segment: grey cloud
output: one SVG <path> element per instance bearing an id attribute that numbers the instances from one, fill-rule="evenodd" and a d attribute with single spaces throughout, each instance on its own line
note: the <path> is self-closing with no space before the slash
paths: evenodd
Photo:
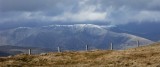
<path id="1" fill-rule="evenodd" d="M 148 9 L 156 11 L 160 11 L 160 3 L 159 5 L 160 1 L 160 0 L 155 0 L 151 2 L 150 2 L 148 6 Z"/>
<path id="2" fill-rule="evenodd" d="M 73 0 L 0 0 L 0 10 L 3 11 L 41 11 L 50 9 L 54 8 L 53 9 L 55 8 L 58 9 L 58 8 L 62 9 L 66 9 L 64 8 L 70 5 L 73 5 L 72 2 L 77 2 Z"/>
<path id="3" fill-rule="evenodd" d="M 139 10 L 144 9 L 146 9 L 150 2 L 155 1 L 153 0 L 103 0 L 99 1 L 103 4 L 103 6 L 107 5 L 105 6 L 112 6 L 116 8 L 118 8 L 122 6 L 124 6 L 128 7 L 132 9 L 138 10 L 139 8 Z"/>
<path id="4" fill-rule="evenodd" d="M 32 0 L 1 0 L 0 3 L 1 1 L 0 7 L 1 11 L 32 11 L 45 8 L 47 6 L 45 3 L 44 5 L 42 0 L 41 0 L 38 2 L 35 0 L 30 1 Z M 45 1 L 44 0 L 44 2 L 45 2 Z"/>
<path id="5" fill-rule="evenodd" d="M 158 18 L 160 18 L 160 14 L 159 10 L 160 10 L 159 0 L 0 0 L 0 23 L 9 22 L 22 22 L 24 19 L 26 23 L 27 22 L 35 22 L 35 21 L 47 23 L 45 22 L 67 22 L 84 23 L 88 22 L 91 23 L 97 21 L 97 23 L 100 22 L 106 23 L 109 22 L 115 24 L 122 24 L 134 21 L 146 21 L 144 20 L 160 21 Z"/>

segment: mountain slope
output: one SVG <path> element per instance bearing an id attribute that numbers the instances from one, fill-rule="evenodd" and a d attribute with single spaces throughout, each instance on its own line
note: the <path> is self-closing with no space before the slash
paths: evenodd
<path id="1" fill-rule="evenodd" d="M 103 66 L 101 67 L 158 67 L 160 66 L 159 62 L 160 63 L 160 43 L 154 43 L 156 44 L 152 44 L 152 45 L 135 48 L 124 50 L 113 51 L 109 50 L 103 51 L 102 50 L 88 51 L 70 52 L 52 53 L 43 54 L 39 55 L 24 55 L 26 54 L 21 55 L 17 55 L 12 57 L 0 58 L 0 66 L 8 66 L 6 65 L 15 66 L 48 66 L 61 67 L 65 66 L 66 67 L 88 67 L 92 66 L 97 67 Z"/>
<path id="2" fill-rule="evenodd" d="M 10 56 L 19 54 L 26 53 L 28 54 L 28 50 L 31 49 L 32 53 L 33 54 L 37 54 L 50 52 L 55 51 L 50 49 L 45 48 L 41 48 L 31 47 L 27 47 L 15 46 L 7 45 L 3 45 L 5 46 L 0 46 L 0 57 L 3 56 Z"/>
<path id="3" fill-rule="evenodd" d="M 160 29 L 160 25 L 159 27 L 160 23 L 158 22 L 146 22 L 136 23 L 132 22 L 134 23 L 123 24 L 125 25 L 119 25 L 116 27 L 110 30 L 118 32 L 123 32 L 135 35 L 143 37 L 149 39 L 153 41 L 159 41 L 160 40 L 159 36 L 160 37 L 159 33 L 160 35 L 160 31 L 157 29 Z"/>
<path id="4" fill-rule="evenodd" d="M 152 41 L 144 38 L 129 34 L 125 33 L 119 33 L 113 32 L 110 30 L 109 30 L 107 26 L 103 26 L 90 24 L 76 24 L 74 25 L 54 25 L 39 27 L 21 27 L 0 32 L 0 43 L 3 45 L 7 44 L 11 45 L 26 46 L 39 47 L 57 49 L 58 45 L 59 46 L 65 50 L 84 50 L 85 45 L 89 45 L 90 47 L 90 49 L 108 49 L 110 45 L 109 45 L 112 41 L 114 44 L 114 49 L 121 49 L 131 47 L 135 47 L 136 41 L 139 40 L 141 45 L 152 43 Z"/>

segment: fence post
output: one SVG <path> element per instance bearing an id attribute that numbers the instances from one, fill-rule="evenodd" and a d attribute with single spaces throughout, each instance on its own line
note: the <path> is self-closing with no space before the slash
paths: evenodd
<path id="1" fill-rule="evenodd" d="M 86 51 L 88 51 L 88 45 L 86 45 Z"/>
<path id="2" fill-rule="evenodd" d="M 140 45 L 139 40 L 137 40 L 137 47 L 141 46 Z"/>
<path id="3" fill-rule="evenodd" d="M 61 52 L 60 47 L 57 47 L 58 52 Z"/>
<path id="4" fill-rule="evenodd" d="M 112 51 L 113 49 L 113 43 L 111 41 L 110 48 Z"/>
<path id="5" fill-rule="evenodd" d="M 31 55 L 31 49 L 29 49 L 28 52 L 29 55 Z"/>

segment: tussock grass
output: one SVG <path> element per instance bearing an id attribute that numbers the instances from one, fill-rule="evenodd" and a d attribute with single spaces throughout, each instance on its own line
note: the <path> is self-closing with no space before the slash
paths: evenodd
<path id="1" fill-rule="evenodd" d="M 22 67 L 20 66 L 26 67 L 30 66 L 30 67 L 34 66 L 34 67 L 38 66 L 36 67 L 160 67 L 160 43 L 155 43 L 155 44 L 148 46 L 146 46 L 135 48 L 124 50 L 113 51 L 109 50 L 104 50 L 86 51 L 80 51 L 76 52 L 70 51 L 58 53 L 49 53 L 41 55 L 32 55 L 22 54 L 11 57 L 6 57 L 0 58 L 0 67 Z"/>

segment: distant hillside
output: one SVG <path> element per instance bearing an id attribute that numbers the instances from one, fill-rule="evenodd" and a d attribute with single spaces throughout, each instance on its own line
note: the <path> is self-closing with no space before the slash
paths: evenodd
<path id="1" fill-rule="evenodd" d="M 150 40 L 142 37 L 141 37 L 126 33 L 120 33 L 114 32 L 108 28 L 112 27 L 111 26 L 103 25 L 85 24 L 74 24 L 72 25 L 53 25 L 38 27 L 20 27 L 8 30 L 2 31 L 0 31 L 0 45 L 7 44 L 13 45 L 16 46 L 25 46 L 47 48 L 53 49 L 57 49 L 58 46 L 62 47 L 65 50 L 84 50 L 84 48 L 86 44 L 90 46 L 91 49 L 109 49 L 110 46 L 109 46 L 112 41 L 114 44 L 114 49 L 122 49 L 131 47 L 135 47 L 136 41 L 139 40 L 141 45 L 144 45 L 149 44 L 154 42 Z"/>
<path id="2" fill-rule="evenodd" d="M 72 52 L 53 53 L 42 54 L 38 55 L 25 55 L 27 54 L 17 55 L 12 57 L 0 58 L 0 66 L 43 66 L 41 67 L 45 66 L 64 67 L 92 67 L 90 66 L 99 67 L 160 67 L 160 47 L 160 43 L 156 43 L 149 46 L 146 46 L 135 48 L 124 50 L 117 50 L 119 51 L 113 50 L 108 50 L 104 51 L 100 50 L 84 51 L 74 52 L 70 51 Z"/>
<path id="3" fill-rule="evenodd" d="M 136 23 L 132 22 L 134 23 L 123 24 L 125 25 L 119 25 L 116 27 L 111 29 L 112 31 L 119 32 L 125 32 L 126 33 L 135 35 L 146 38 L 153 41 L 159 41 L 160 40 L 160 36 L 159 33 L 160 35 L 160 30 L 157 29 L 160 29 L 160 25 L 159 27 L 160 23 L 158 22 L 146 22 Z"/>
<path id="4" fill-rule="evenodd" d="M 0 57 L 5 56 L 15 55 L 25 53 L 25 54 L 29 52 L 28 51 L 30 48 L 32 52 L 32 54 L 37 54 L 50 52 L 55 51 L 50 49 L 45 48 L 41 48 L 31 47 L 27 47 L 15 46 L 7 45 L 3 45 L 5 46 L 0 46 Z"/>

